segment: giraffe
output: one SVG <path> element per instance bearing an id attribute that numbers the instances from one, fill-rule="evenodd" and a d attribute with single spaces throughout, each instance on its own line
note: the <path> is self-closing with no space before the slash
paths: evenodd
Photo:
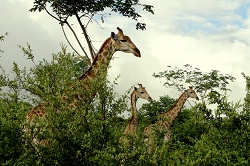
<path id="1" fill-rule="evenodd" d="M 85 91 L 81 89 L 81 92 L 76 92 L 76 98 L 74 98 L 74 102 L 70 104 L 73 108 L 74 107 L 82 102 L 82 100 L 86 103 L 90 103 L 92 99 L 98 91 L 92 92 L 90 93 L 92 94 L 85 95 L 86 91 L 91 87 L 91 82 L 98 79 L 95 78 L 102 76 L 106 77 L 108 67 L 113 55 L 116 51 L 121 51 L 126 53 L 130 53 L 134 54 L 134 56 L 138 57 L 142 57 L 139 50 L 131 40 L 129 37 L 124 35 L 122 30 L 118 27 L 117 28 L 118 32 L 116 35 L 113 31 L 111 34 L 111 37 L 107 39 L 106 40 L 102 45 L 100 49 L 96 55 L 90 67 L 79 79 L 80 82 L 84 82 L 84 87 L 79 87 L 85 89 Z M 64 100 L 67 100 L 67 94 L 63 96 Z M 89 96 L 84 98 L 82 96 Z M 71 98 L 68 100 L 72 100 Z M 97 89 L 99 88 L 94 88 Z"/>
<path id="2" fill-rule="evenodd" d="M 144 99 L 150 102 L 152 102 L 152 98 L 150 96 L 147 92 L 145 88 L 142 84 L 138 84 L 139 86 L 139 88 L 135 87 L 130 96 L 131 111 L 131 115 L 128 123 L 126 128 L 125 129 L 123 133 L 123 135 L 120 139 L 120 142 L 123 148 L 127 147 L 128 144 L 129 146 L 129 141 L 127 137 L 127 136 L 131 136 L 134 137 L 137 135 L 136 133 L 138 125 L 138 115 L 136 105 L 137 100 L 140 98 Z M 121 161 L 121 165 L 125 165 L 125 156 Z"/>
<path id="3" fill-rule="evenodd" d="M 88 89 L 90 89 L 93 82 L 97 80 L 100 75 L 104 75 L 106 77 L 108 67 L 113 55 L 116 51 L 121 51 L 125 53 L 131 53 L 137 57 L 141 57 L 140 51 L 128 36 L 124 35 L 122 30 L 117 26 L 118 33 L 111 32 L 111 37 L 107 38 L 104 42 L 100 48 L 93 61 L 91 66 L 89 68 L 78 80 L 79 85 L 70 86 L 69 89 L 71 91 L 78 88 L 74 86 L 77 86 L 81 90 L 73 93 L 76 93 L 72 96 L 67 96 L 67 92 L 62 95 L 61 99 L 63 103 L 68 103 L 68 108 L 75 108 L 83 102 L 87 104 L 90 104 L 92 100 L 98 91 L 99 86 L 92 91 L 87 93 Z M 26 121 L 29 125 L 29 128 L 25 130 L 30 136 L 32 132 L 31 128 L 40 122 L 41 119 L 44 119 L 48 113 L 46 111 L 46 107 L 44 103 L 40 103 L 29 111 L 26 116 Z M 42 141 L 38 142 L 32 137 L 32 142 L 36 144 L 47 145 L 46 141 Z"/>
<path id="4" fill-rule="evenodd" d="M 186 101 L 189 97 L 194 99 L 199 100 L 199 99 L 196 93 L 191 86 L 189 89 L 185 90 L 178 99 L 175 104 L 170 110 L 163 113 L 159 115 L 158 119 L 155 123 L 148 126 L 144 129 L 143 134 L 147 137 L 145 140 L 145 141 L 150 147 L 150 151 L 152 151 L 152 145 L 154 137 L 156 136 L 154 132 L 159 131 L 165 131 L 166 133 L 163 139 L 164 142 L 166 142 L 170 140 L 171 132 L 170 127 L 173 122 L 177 117 L 181 111 L 182 108 Z"/>
<path id="5" fill-rule="evenodd" d="M 140 88 L 134 87 L 134 89 L 130 96 L 131 108 L 131 115 L 128 124 L 123 133 L 124 135 L 125 136 L 120 139 L 123 140 L 125 143 L 126 137 L 126 135 L 131 135 L 135 136 L 136 135 L 136 131 L 138 126 L 138 115 L 136 105 L 137 100 L 140 98 L 144 99 L 150 102 L 152 102 L 152 98 L 150 96 L 147 92 L 145 88 L 142 84 L 138 84 Z"/>

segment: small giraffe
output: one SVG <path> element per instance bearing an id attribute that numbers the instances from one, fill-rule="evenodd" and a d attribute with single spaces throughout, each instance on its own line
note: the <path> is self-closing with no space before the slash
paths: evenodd
<path id="1" fill-rule="evenodd" d="M 184 104 L 189 97 L 194 99 L 199 100 L 199 99 L 196 93 L 191 86 L 189 89 L 185 90 L 178 99 L 175 104 L 170 110 L 163 113 L 159 115 L 158 122 L 157 120 L 155 124 L 152 124 L 146 127 L 143 132 L 147 137 L 145 140 L 146 143 L 150 146 L 152 146 L 153 140 L 156 135 L 153 133 L 156 131 L 163 131 L 167 132 L 163 139 L 165 143 L 166 142 L 170 140 L 171 132 L 170 127 L 173 122 L 177 117 L 181 111 L 181 108 L 182 110 Z M 152 147 L 149 148 L 152 150 Z"/>
<path id="2" fill-rule="evenodd" d="M 129 122 L 123 133 L 125 135 L 131 134 L 132 135 L 136 135 L 136 131 L 138 126 L 138 115 L 136 105 L 137 100 L 140 98 L 144 99 L 150 102 L 152 102 L 152 98 L 150 96 L 147 92 L 145 88 L 142 84 L 138 84 L 139 86 L 139 88 L 136 88 L 136 86 L 131 94 L 130 101 L 131 99 L 131 116 L 129 120 Z"/>
<path id="3" fill-rule="evenodd" d="M 129 146 L 129 141 L 127 137 L 127 136 L 131 136 L 134 137 L 137 135 L 136 130 L 137 132 L 138 122 L 138 115 L 136 105 L 137 100 L 140 98 L 144 99 L 150 102 L 152 102 L 152 98 L 150 96 L 147 92 L 145 88 L 145 87 L 142 86 L 142 84 L 138 84 L 139 86 L 139 88 L 134 87 L 134 89 L 130 96 L 131 106 L 131 115 L 128 124 L 123 133 L 123 135 L 120 139 L 120 143 L 121 143 L 123 148 L 125 148 L 128 144 Z M 125 165 L 125 159 L 124 157 L 121 161 L 121 165 Z"/>
<path id="4" fill-rule="evenodd" d="M 90 68 L 79 78 L 79 82 L 83 82 L 82 86 L 80 86 L 81 90 L 80 92 L 75 92 L 74 97 L 67 96 L 67 93 L 64 93 L 61 97 L 62 101 L 69 103 L 67 108 L 74 108 L 83 102 L 87 104 L 91 103 L 92 100 L 98 91 L 98 88 L 94 88 L 94 90 L 89 93 L 85 94 L 91 86 L 91 83 L 97 79 L 101 74 L 106 76 L 108 67 L 113 55 L 116 51 L 121 51 L 127 53 L 132 53 L 137 57 L 141 57 L 140 51 L 131 40 L 128 36 L 124 35 L 122 30 L 117 26 L 118 33 L 111 32 L 111 37 L 107 39 L 102 45 L 95 57 Z M 39 123 L 39 120 L 44 118 L 46 115 L 46 109 L 44 103 L 40 103 L 28 112 L 26 116 L 26 120 L 30 127 L 35 126 L 35 124 Z M 26 130 L 30 136 L 32 132 L 30 128 Z M 72 91 L 75 88 L 70 87 Z M 39 144 L 43 144 L 41 140 Z M 35 142 L 34 138 L 32 142 Z M 36 120 L 34 123 L 34 118 Z"/>

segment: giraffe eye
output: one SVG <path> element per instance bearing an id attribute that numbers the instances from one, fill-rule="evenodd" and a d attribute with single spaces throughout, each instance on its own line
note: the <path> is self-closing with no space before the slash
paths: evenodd
<path id="1" fill-rule="evenodd" d="M 142 94 L 145 92 L 140 92 Z"/>
<path id="2" fill-rule="evenodd" d="M 119 41 L 123 42 L 126 42 L 128 40 L 123 39 Z"/>

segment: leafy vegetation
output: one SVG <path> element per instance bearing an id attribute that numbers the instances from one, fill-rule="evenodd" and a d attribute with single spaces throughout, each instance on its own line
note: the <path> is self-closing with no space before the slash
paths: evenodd
<path id="1" fill-rule="evenodd" d="M 181 92 L 185 90 L 186 89 L 186 85 L 190 85 L 194 87 L 194 88 L 201 98 L 202 101 L 205 102 L 205 100 L 212 100 L 209 98 L 213 98 L 218 95 L 222 93 L 220 92 L 231 90 L 226 87 L 229 83 L 234 81 L 236 79 L 232 76 L 227 74 L 222 74 L 217 70 L 211 70 L 211 72 L 203 72 L 199 69 L 195 67 L 195 68 L 188 64 L 186 64 L 185 66 L 184 64 L 184 69 L 175 67 L 168 66 L 169 70 L 163 71 L 165 72 L 160 72 L 157 74 L 154 73 L 153 76 L 156 78 L 164 78 L 166 82 L 163 84 L 167 87 L 171 87 Z"/>
<path id="2" fill-rule="evenodd" d="M 217 107 L 213 110 L 208 108 L 209 103 L 201 102 L 196 104 L 191 108 L 184 108 L 183 110 L 172 126 L 172 138 L 168 143 L 158 142 L 154 152 L 149 153 L 143 141 L 144 137 L 141 133 L 144 127 L 154 122 L 159 114 L 169 109 L 176 101 L 168 96 L 162 96 L 159 101 L 143 105 L 140 111 L 140 118 L 138 136 L 137 138 L 132 138 L 132 143 L 125 149 L 120 145 L 119 140 L 128 121 L 119 115 L 128 110 L 128 101 L 129 91 L 123 95 L 119 95 L 115 93 L 116 80 L 112 83 L 107 81 L 102 87 L 92 103 L 88 107 L 87 122 L 84 118 L 86 107 L 84 103 L 73 109 L 67 109 L 60 97 L 65 91 L 65 87 L 76 82 L 76 81 L 86 69 L 87 64 L 74 54 L 68 53 L 66 47 L 62 45 L 62 51 L 53 55 L 53 59 L 49 62 L 44 60 L 35 65 L 28 71 L 26 68 L 20 69 L 16 63 L 13 64 L 13 70 L 14 76 L 10 77 L 1 66 L 0 93 L 1 121 L 0 153 L 1 165 L 113 165 L 120 165 L 122 161 L 126 165 L 246 165 L 249 161 L 250 146 L 249 142 L 250 130 L 249 123 L 250 119 L 249 114 L 249 77 L 244 74 L 243 75 L 246 80 L 246 96 L 243 104 L 230 102 L 223 91 L 218 91 L 219 95 L 209 96 L 211 100 L 216 100 Z M 25 127 L 30 126 L 25 122 L 25 117 L 27 113 L 32 107 L 41 102 L 45 103 L 48 111 L 50 112 L 46 125 L 37 126 L 35 133 L 38 139 L 48 138 L 51 140 L 48 146 L 35 145 L 31 143 L 31 138 L 25 132 Z M 212 85 L 222 85 L 221 83 L 231 80 L 232 76 L 219 74 L 221 79 L 216 79 Z M 27 61 L 34 62 L 31 49 L 22 47 L 20 48 L 27 57 Z M 207 73 L 200 72 L 199 77 L 209 76 L 215 72 Z M 217 86 L 212 87 L 207 86 L 207 92 Z M 197 88 L 205 83 L 201 81 L 200 84 L 196 84 Z M 228 89 L 226 85 L 219 90 Z M 56 111 L 60 108 L 60 112 Z M 38 132 L 40 128 L 42 131 Z"/>
<path id="3" fill-rule="evenodd" d="M 158 115 L 170 109 L 174 104 L 176 100 L 167 95 L 161 96 L 159 100 L 143 105 L 139 112 L 139 124 L 138 137 L 129 137 L 131 143 L 126 148 L 122 147 L 119 141 L 128 121 L 120 115 L 129 110 L 128 101 L 129 91 L 122 95 L 118 94 L 114 91 L 117 81 L 110 82 L 101 76 L 94 80 L 89 92 L 98 88 L 98 93 L 90 104 L 82 102 L 75 108 L 67 108 L 70 101 L 62 102 L 62 95 L 67 92 L 67 96 L 75 96 L 77 92 L 82 90 L 78 79 L 88 68 L 90 60 L 86 58 L 80 58 L 78 52 L 68 53 L 65 45 L 61 45 L 62 51 L 52 55 L 52 61 L 43 60 L 36 65 L 31 47 L 28 43 L 27 47 L 18 46 L 27 58 L 27 62 L 34 65 L 30 68 L 20 68 L 18 63 L 13 62 L 12 74 L 6 73 L 4 68 L 0 66 L 1 73 L 0 78 L 0 165 L 127 165 L 248 165 L 250 153 L 250 77 L 243 73 L 242 74 L 246 81 L 246 94 L 243 103 L 230 101 L 226 95 L 229 90 L 228 85 L 236 79 L 232 76 L 227 74 L 221 74 L 217 69 L 209 72 L 203 72 L 198 69 L 187 64 L 182 68 L 172 67 L 168 70 L 152 75 L 156 78 L 165 79 L 164 85 L 180 91 L 185 90 L 187 86 L 192 85 L 202 99 L 191 107 L 184 108 L 171 127 L 172 137 L 166 144 L 160 138 L 155 146 L 154 151 L 150 153 L 144 142 L 143 128 L 156 121 Z M 35 0 L 31 11 L 46 11 L 62 25 L 66 25 L 71 28 L 68 19 L 72 16 L 76 17 L 88 44 L 90 53 L 93 57 L 94 51 L 86 30 L 88 22 L 84 25 L 80 19 L 86 16 L 90 21 L 108 7 L 111 11 L 136 20 L 141 16 L 135 10 L 138 6 L 153 14 L 152 6 L 140 4 L 138 0 L 99 1 L 93 0 L 86 1 L 74 0 Z M 43 103 L 48 114 L 44 120 L 34 128 L 26 122 L 26 114 L 39 103 Z M 33 135 L 39 141 L 48 139 L 50 143 L 46 146 L 32 143 L 32 137 L 26 133 L 27 128 L 33 129 Z M 137 28 L 144 29 L 146 24 L 138 22 Z M 216 108 L 210 109 L 209 104 L 214 104 Z M 0 37 L 0 41 L 4 40 L 7 34 Z M 83 48 L 84 55 L 89 57 Z M 101 14 L 101 20 L 106 16 Z M 5 52 L 0 49 L 1 54 Z M 77 37 L 72 29 L 73 34 Z"/>

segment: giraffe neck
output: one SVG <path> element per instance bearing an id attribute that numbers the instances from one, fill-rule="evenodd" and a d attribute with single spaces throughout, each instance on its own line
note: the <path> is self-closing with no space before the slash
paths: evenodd
<path id="1" fill-rule="evenodd" d="M 73 92 L 73 99 L 67 95 L 68 93 L 63 94 L 62 97 L 63 102 L 68 102 L 69 104 L 68 108 L 73 108 L 77 107 L 77 105 L 81 104 L 82 100 L 85 103 L 90 104 L 95 96 L 98 90 L 102 85 L 101 81 L 106 79 L 107 69 L 111 59 L 116 50 L 111 39 L 112 38 L 108 38 L 102 45 L 99 51 L 96 55 L 92 63 L 92 64 L 86 72 L 78 80 L 84 84 L 80 84 L 80 86 L 76 85 L 80 89 Z M 95 85 L 95 88 L 92 88 L 92 85 Z M 94 82 L 97 81 L 99 82 Z"/>
<path id="2" fill-rule="evenodd" d="M 170 126 L 179 114 L 180 113 L 182 108 L 183 108 L 183 106 L 188 98 L 188 95 L 186 91 L 182 93 L 182 94 L 178 99 L 175 104 L 172 108 L 172 109 L 162 114 L 161 116 L 165 118 L 168 123 L 168 126 Z"/>
<path id="3" fill-rule="evenodd" d="M 138 98 L 135 93 L 132 93 L 131 96 L 131 110 L 132 108 L 131 112 L 132 110 L 132 115 L 133 119 L 131 118 L 133 120 L 132 124 L 136 125 L 135 126 L 135 130 L 137 128 L 138 124 L 138 115 L 137 111 L 136 104 Z"/>
<path id="4" fill-rule="evenodd" d="M 125 130 L 124 131 L 125 134 L 131 133 L 135 133 L 138 126 L 138 115 L 137 111 L 136 104 L 138 98 L 135 93 L 134 91 L 131 95 L 131 116 L 129 120 L 129 122 Z"/>
<path id="5" fill-rule="evenodd" d="M 112 42 L 111 38 L 108 38 L 103 44 L 100 49 L 98 53 L 96 55 L 92 63 L 91 67 L 87 70 L 85 74 L 80 77 L 79 80 L 92 80 L 97 76 L 101 74 L 101 72 L 104 72 L 105 75 L 107 73 L 107 69 L 111 59 L 116 50 L 115 49 L 112 44 Z"/>

